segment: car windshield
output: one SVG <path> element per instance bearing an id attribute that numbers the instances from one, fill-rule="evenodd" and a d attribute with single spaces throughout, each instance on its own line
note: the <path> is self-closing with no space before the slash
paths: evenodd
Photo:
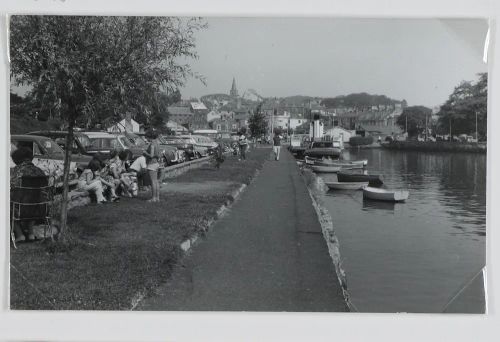
<path id="1" fill-rule="evenodd" d="M 76 137 L 80 143 L 84 148 L 87 148 L 92 146 L 92 144 L 88 136 L 84 135 L 77 135 Z"/>
<path id="2" fill-rule="evenodd" d="M 131 144 L 139 147 L 143 147 L 147 146 L 147 144 L 145 140 L 141 137 L 137 135 L 129 133 L 129 134 L 126 135 L 126 139 L 123 140 L 128 140 Z"/>
<path id="3" fill-rule="evenodd" d="M 64 152 L 62 148 L 56 143 L 51 139 L 43 139 L 39 140 L 40 145 L 46 150 L 48 154 L 64 154 Z"/>
<path id="4" fill-rule="evenodd" d="M 134 146 L 134 145 L 130 140 L 130 139 L 124 136 L 119 136 L 118 138 L 123 144 L 126 148 L 129 148 Z"/>
<path id="5" fill-rule="evenodd" d="M 92 148 L 103 149 L 120 149 L 121 147 L 117 137 L 106 137 L 102 138 L 90 138 Z"/>

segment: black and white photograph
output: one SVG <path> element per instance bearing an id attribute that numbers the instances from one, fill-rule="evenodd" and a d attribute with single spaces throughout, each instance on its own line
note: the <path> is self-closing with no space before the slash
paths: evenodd
<path id="1" fill-rule="evenodd" d="M 488 131 L 488 58 L 489 22 L 484 18 L 253 17 L 16 15 L 8 17 L 8 50 L 10 65 L 10 192 L 9 307 L 11 311 L 44 310 L 199 312 L 386 313 L 487 314 L 487 155 Z"/>

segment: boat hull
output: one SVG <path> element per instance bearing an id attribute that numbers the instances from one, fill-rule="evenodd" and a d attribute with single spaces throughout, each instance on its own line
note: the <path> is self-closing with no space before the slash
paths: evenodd
<path id="1" fill-rule="evenodd" d="M 339 172 L 337 176 L 339 182 L 369 182 L 369 186 L 375 187 L 380 186 L 384 183 L 383 182 L 382 179 L 380 175 L 373 175 L 355 174 Z"/>
<path id="2" fill-rule="evenodd" d="M 338 190 L 360 190 L 368 186 L 368 182 L 325 182 L 329 189 Z"/>
<path id="3" fill-rule="evenodd" d="M 324 158 L 322 157 L 331 158 L 337 158 L 341 155 L 342 149 L 338 148 L 311 148 L 313 149 L 309 149 L 305 150 L 304 154 L 309 157 L 318 158 Z"/>
<path id="4" fill-rule="evenodd" d="M 389 190 L 370 187 L 363 188 L 363 198 L 366 199 L 381 201 L 396 202 L 404 202 L 409 196 L 409 192 L 405 190 Z"/>
<path id="5" fill-rule="evenodd" d="M 336 173 L 340 171 L 341 169 L 340 167 L 332 166 L 328 166 L 312 165 L 311 167 L 314 172 L 325 173 Z"/>

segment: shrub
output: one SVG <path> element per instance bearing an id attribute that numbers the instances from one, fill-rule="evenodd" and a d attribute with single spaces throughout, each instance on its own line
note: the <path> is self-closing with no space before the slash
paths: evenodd
<path id="1" fill-rule="evenodd" d="M 354 136 L 349 139 L 349 144 L 352 146 L 354 146 L 369 145 L 373 143 L 373 137 L 371 136 L 361 137 L 363 136 Z"/>

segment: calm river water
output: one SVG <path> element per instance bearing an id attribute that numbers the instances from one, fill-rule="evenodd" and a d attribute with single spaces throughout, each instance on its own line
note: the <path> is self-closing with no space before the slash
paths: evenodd
<path id="1" fill-rule="evenodd" d="M 353 304 L 361 312 L 442 312 L 450 301 L 485 265 L 486 207 L 486 156 L 478 154 L 427 153 L 392 151 L 379 149 L 344 152 L 345 159 L 369 159 L 368 172 L 383 174 L 387 188 L 409 188 L 410 196 L 406 203 L 395 204 L 363 200 L 361 191 L 328 191 L 322 200 L 332 217 L 336 233 L 339 239 L 343 267 L 346 273 L 348 290 Z M 484 303 L 481 281 L 477 282 L 474 290 L 467 289 L 467 303 L 462 303 L 466 311 L 482 312 Z M 322 178 L 336 180 L 336 175 L 322 174 Z"/>

